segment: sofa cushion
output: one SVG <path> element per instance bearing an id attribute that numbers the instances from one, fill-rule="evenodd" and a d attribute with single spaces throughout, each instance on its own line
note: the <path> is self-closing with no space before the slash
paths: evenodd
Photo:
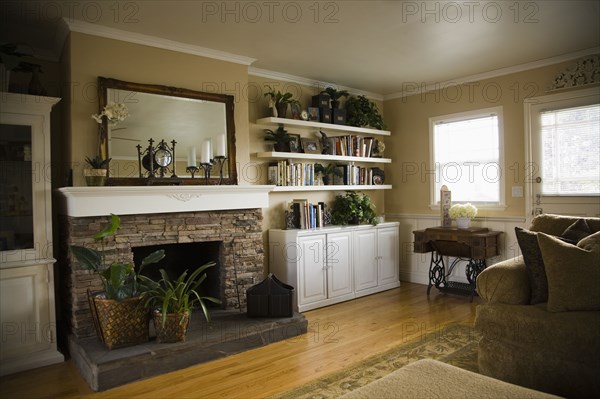
<path id="1" fill-rule="evenodd" d="M 547 311 L 546 304 L 530 305 L 526 306 L 495 303 L 479 305 L 476 309 L 475 327 L 489 340 L 493 342 L 508 342 L 519 347 L 521 351 L 531 353 L 542 352 L 546 354 L 551 353 L 555 357 L 567 359 L 574 359 L 582 365 L 600 369 L 600 311 L 579 311 L 551 313 Z"/>
<path id="2" fill-rule="evenodd" d="M 592 232 L 586 220 L 584 219 L 578 219 L 559 235 L 566 241 L 573 244 L 577 244 L 580 240 L 592 234 Z"/>
<path id="3" fill-rule="evenodd" d="M 544 263 L 537 239 L 537 233 L 519 227 L 515 227 L 515 232 L 520 249 L 524 259 L 530 283 L 531 291 L 530 303 L 533 304 L 547 302 L 548 298 L 548 286 Z"/>
<path id="4" fill-rule="evenodd" d="M 578 217 L 560 215 L 550 214 L 544 214 L 535 216 L 528 230 L 539 232 L 543 232 L 551 235 L 560 236 L 566 229 L 580 218 Z M 600 231 L 600 218 L 591 218 L 584 218 L 593 233 Z"/>
<path id="5" fill-rule="evenodd" d="M 595 234 L 588 240 L 584 239 L 582 246 L 592 249 L 590 250 L 564 242 L 547 234 L 538 233 L 538 241 L 544 262 L 548 283 L 548 312 L 558 312 L 578 310 L 600 310 L 600 290 L 598 286 L 600 279 L 600 245 L 594 245 L 600 238 L 600 234 Z"/>

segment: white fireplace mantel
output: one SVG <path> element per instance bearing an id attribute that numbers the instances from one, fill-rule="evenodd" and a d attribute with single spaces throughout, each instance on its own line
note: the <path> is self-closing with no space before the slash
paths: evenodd
<path id="1" fill-rule="evenodd" d="M 63 195 L 63 201 L 61 213 L 73 217 L 103 216 L 111 213 L 120 215 L 207 211 L 242 209 L 267 208 L 269 204 L 268 194 L 276 186 L 268 185 L 228 185 L 224 186 L 117 186 L 95 187 L 69 187 L 59 188 L 58 192 Z"/>

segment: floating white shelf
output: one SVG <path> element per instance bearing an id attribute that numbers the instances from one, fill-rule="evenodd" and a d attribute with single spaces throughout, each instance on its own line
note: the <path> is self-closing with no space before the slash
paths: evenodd
<path id="1" fill-rule="evenodd" d="M 316 154 L 304 153 L 280 152 L 260 152 L 255 154 L 257 158 L 266 159 L 295 159 L 318 160 L 353 162 L 385 163 L 392 163 L 392 160 L 388 158 L 360 157 Z"/>
<path id="2" fill-rule="evenodd" d="M 365 190 L 380 190 L 391 189 L 393 185 L 317 185 L 315 186 L 276 186 L 273 190 L 273 192 L 282 192 L 305 191 L 339 191 L 354 190 L 358 191 Z"/>
<path id="3" fill-rule="evenodd" d="M 292 119 L 284 118 L 268 117 L 256 120 L 256 124 L 268 125 L 273 124 L 284 124 L 284 125 L 300 127 L 310 129 L 308 128 L 324 129 L 332 131 L 350 132 L 375 135 L 390 136 L 391 132 L 390 131 L 368 128 L 364 128 L 344 125 L 340 125 L 325 123 Z"/>

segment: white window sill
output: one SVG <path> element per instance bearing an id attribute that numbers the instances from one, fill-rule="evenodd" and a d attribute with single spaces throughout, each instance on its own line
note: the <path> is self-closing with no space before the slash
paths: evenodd
<path id="1" fill-rule="evenodd" d="M 491 211 L 504 211 L 509 207 L 503 204 L 487 205 L 483 205 L 475 203 L 472 204 L 477 207 L 478 210 L 483 210 L 483 209 Z M 435 210 L 439 211 L 440 209 L 440 205 L 438 204 L 430 204 L 429 207 L 431 210 Z"/>

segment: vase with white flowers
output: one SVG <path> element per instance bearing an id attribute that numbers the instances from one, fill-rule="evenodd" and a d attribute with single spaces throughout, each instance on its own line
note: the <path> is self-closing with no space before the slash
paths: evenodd
<path id="1" fill-rule="evenodd" d="M 109 102 L 100 113 L 90 115 L 99 124 L 100 136 L 100 142 L 106 142 L 107 127 L 114 128 L 119 123 L 123 121 L 130 115 L 127 107 L 124 103 L 119 103 Z M 94 158 L 86 157 L 86 161 L 91 168 L 84 169 L 84 175 L 88 186 L 93 186 L 104 185 L 108 173 L 108 169 L 110 158 L 103 159 L 100 155 L 96 155 Z"/>
<path id="2" fill-rule="evenodd" d="M 469 202 L 465 204 L 456 204 L 452 206 L 449 210 L 449 215 L 452 219 L 456 219 L 458 228 L 465 229 L 470 227 L 470 222 L 477 214 L 477 208 Z"/>

